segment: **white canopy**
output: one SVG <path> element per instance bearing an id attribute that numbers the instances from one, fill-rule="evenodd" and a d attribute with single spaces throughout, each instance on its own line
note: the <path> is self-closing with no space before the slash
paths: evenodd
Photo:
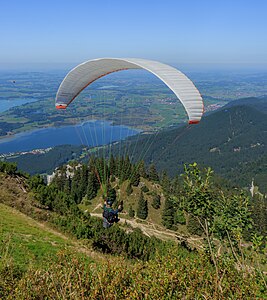
<path id="1" fill-rule="evenodd" d="M 189 118 L 189 123 L 191 124 L 199 122 L 202 116 L 204 107 L 202 98 L 196 87 L 188 77 L 178 70 L 168 65 L 159 62 L 142 59 L 130 58 L 101 58 L 87 61 L 77 66 L 68 73 L 62 82 L 58 90 L 56 97 L 56 109 L 65 109 L 75 98 L 79 93 L 94 81 L 104 76 L 113 72 L 130 69 L 144 69 L 154 74 L 166 84 L 175 94 L 184 106 Z"/>

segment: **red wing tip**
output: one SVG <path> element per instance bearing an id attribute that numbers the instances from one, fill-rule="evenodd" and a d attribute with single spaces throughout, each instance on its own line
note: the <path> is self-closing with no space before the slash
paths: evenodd
<path id="1" fill-rule="evenodd" d="M 198 124 L 199 122 L 199 120 L 189 120 L 188 124 Z"/>
<path id="2" fill-rule="evenodd" d="M 59 104 L 61 105 L 56 105 L 56 109 L 66 109 L 67 106 L 65 105 Z"/>

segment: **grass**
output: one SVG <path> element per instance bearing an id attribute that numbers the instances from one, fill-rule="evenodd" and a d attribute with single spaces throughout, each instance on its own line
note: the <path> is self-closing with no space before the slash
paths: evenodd
<path id="1" fill-rule="evenodd" d="M 11 259 L 14 263 L 23 269 L 27 269 L 28 265 L 37 266 L 45 266 L 47 261 L 53 259 L 60 251 L 74 248 L 76 246 L 72 241 L 67 239 L 62 235 L 43 225 L 10 207 L 0 204 L 0 252 L 1 258 L 6 258 L 0 261 L 6 261 L 6 259 Z"/>

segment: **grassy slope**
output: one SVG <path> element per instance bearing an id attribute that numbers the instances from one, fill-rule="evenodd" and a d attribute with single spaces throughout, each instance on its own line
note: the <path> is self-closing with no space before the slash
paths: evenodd
<path id="1" fill-rule="evenodd" d="M 84 260 L 83 255 L 77 255 L 77 243 L 53 231 L 19 212 L 13 208 L 0 204 L 1 225 L 0 229 L 1 237 L 1 261 L 8 269 L 3 268 L 0 275 L 0 299 L 35 299 L 39 297 L 43 299 L 68 299 L 72 294 L 73 299 L 145 299 L 194 299 L 202 297 L 206 299 L 220 299 L 224 298 L 241 299 L 254 299 L 259 290 L 254 281 L 254 277 L 248 276 L 244 278 L 233 269 L 229 270 L 223 281 L 223 292 L 218 294 L 215 288 L 216 283 L 214 271 L 204 256 L 197 256 L 193 253 L 189 253 L 181 248 L 179 255 L 171 255 L 164 258 L 159 257 L 155 261 L 144 263 L 138 261 L 130 263 L 124 259 L 105 255 L 101 261 L 88 265 L 88 259 Z M 13 268 L 14 264 L 22 266 L 25 272 L 21 275 Z M 4 273 L 8 270 L 5 277 L 1 277 Z"/>
<path id="2" fill-rule="evenodd" d="M 85 258 L 87 261 L 98 260 L 102 258 L 100 254 L 96 253 L 72 237 L 67 236 L 52 228 L 45 222 L 36 221 L 33 218 L 40 220 L 45 220 L 48 212 L 42 209 L 37 206 L 32 194 L 28 192 L 24 179 L 18 176 L 14 178 L 8 176 L 0 173 L 0 254 L 3 259 L 0 262 L 12 261 L 23 269 L 31 266 L 44 266 L 49 260 L 49 264 L 61 251 L 66 251 Z M 18 212 L 19 210 L 25 213 Z M 32 218 L 26 215 L 32 216 Z"/>
<path id="3" fill-rule="evenodd" d="M 73 242 L 59 233 L 32 219 L 12 208 L 2 204 L 0 204 L 0 213 L 1 217 L 0 224 L 0 228 L 1 252 L 4 257 L 8 255 L 10 257 L 19 265 L 23 267 L 30 265 L 44 265 L 46 261 L 56 255 L 60 250 L 73 248 L 75 246 Z"/>
<path id="4" fill-rule="evenodd" d="M 214 270 L 205 256 L 197 255 L 193 252 L 189 253 L 180 247 L 179 255 L 175 254 L 146 263 L 128 261 L 121 258 L 111 257 L 105 255 L 97 256 L 87 252 L 76 241 L 53 230 L 43 223 L 37 222 L 12 208 L 0 203 L 0 237 L 1 241 L 0 248 L 1 253 L 0 276 L 0 298 L 7 299 L 53 299 L 68 299 L 71 294 L 73 299 L 142 299 L 146 298 L 157 299 L 198 299 L 202 297 L 206 299 L 254 299 L 256 294 L 261 295 L 252 275 L 244 277 L 233 268 L 228 270 L 222 281 L 223 291 L 218 293 L 216 289 L 216 279 Z M 21 178 L 9 178 L 0 173 L 0 202 L 4 200 L 10 205 L 29 211 L 27 204 L 32 207 L 31 216 L 39 210 L 32 205 L 31 195 L 25 192 L 25 184 Z M 28 270 L 21 274 L 16 272 L 12 266 L 16 265 Z M 92 256 L 96 262 L 88 264 Z"/>

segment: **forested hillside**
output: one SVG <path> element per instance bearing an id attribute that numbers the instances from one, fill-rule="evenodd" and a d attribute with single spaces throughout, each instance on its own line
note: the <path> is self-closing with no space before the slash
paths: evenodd
<path id="1" fill-rule="evenodd" d="M 61 146 L 56 146 L 46 153 L 29 153 L 8 159 L 8 161 L 12 162 L 16 162 L 19 169 L 32 175 L 35 174 L 39 174 L 46 173 L 51 174 L 55 168 L 73 159 L 77 159 L 81 154 L 83 150 L 84 146 L 65 145 Z"/>
<path id="2" fill-rule="evenodd" d="M 263 192 L 267 192 L 267 162 L 266 158 L 267 148 L 267 120 L 266 109 L 267 97 L 259 99 L 251 98 L 234 102 L 219 110 L 204 117 L 199 124 L 165 131 L 151 135 L 143 135 L 142 137 L 132 138 L 128 141 L 124 143 L 124 147 L 115 147 L 114 152 L 124 152 L 131 153 L 133 159 L 144 159 L 146 163 L 154 163 L 159 170 L 166 170 L 172 177 L 178 172 L 182 172 L 184 163 L 190 163 L 195 161 L 202 165 L 210 166 L 220 175 L 230 180 L 235 184 L 246 187 L 250 186 L 253 177 L 256 183 Z"/>

